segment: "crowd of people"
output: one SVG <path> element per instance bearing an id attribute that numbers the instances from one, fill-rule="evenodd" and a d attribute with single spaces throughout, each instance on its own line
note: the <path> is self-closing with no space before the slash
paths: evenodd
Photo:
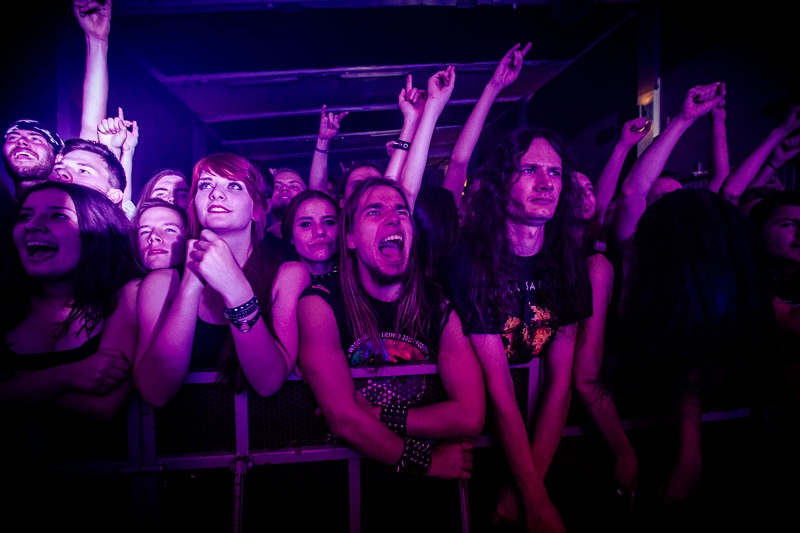
<path id="1" fill-rule="evenodd" d="M 778 170 L 800 153 L 800 104 L 788 109 L 782 122 L 736 166 L 729 163 L 725 130 L 725 83 L 690 87 L 678 111 L 622 177 L 626 157 L 649 133 L 653 124 L 642 116 L 625 122 L 609 160 L 598 177 L 583 174 L 578 155 L 553 130 L 523 128 L 508 132 L 480 168 L 468 167 L 494 99 L 517 79 L 530 46 L 513 46 L 501 60 L 457 139 L 441 186 L 424 184 L 430 140 L 457 81 L 452 65 L 430 77 L 423 89 L 415 88 L 410 74 L 397 99 L 404 123 L 398 139 L 388 145 L 386 165 L 355 164 L 336 182 L 328 173 L 328 147 L 347 115 L 323 110 L 309 177 L 289 168 L 273 169 L 235 153 L 211 153 L 195 163 L 190 176 L 169 167 L 151 176 L 133 204 L 132 170 L 139 126 L 122 114 L 106 117 L 108 82 L 106 60 L 112 1 L 74 0 L 74 13 L 87 38 L 87 62 L 80 138 L 63 140 L 49 127 L 26 116 L 6 129 L 2 157 L 16 190 L 6 192 L 9 217 L 3 219 L 3 297 L 0 307 L 0 410 L 7 419 L 21 421 L 41 410 L 109 425 L 125 417 L 125 405 L 134 393 L 156 408 L 166 406 L 180 391 L 190 371 L 217 370 L 220 380 L 263 396 L 273 395 L 293 372 L 309 385 L 333 437 L 402 475 L 468 480 L 473 468 L 473 439 L 486 429 L 495 436 L 511 476 L 496 496 L 495 525 L 516 525 L 530 532 L 565 532 L 564 521 L 544 482 L 564 431 L 574 394 L 614 455 L 612 477 L 620 497 L 635 505 L 639 479 L 637 452 L 621 423 L 627 416 L 671 417 L 676 421 L 677 457 L 657 496 L 660 510 L 693 498 L 700 489 L 702 412 L 746 407 L 763 414 L 783 445 L 796 444 L 800 390 L 800 236 L 800 195 L 778 180 Z M 710 176 L 704 188 L 687 188 L 665 165 L 682 134 L 703 116 L 711 120 Z M 425 394 L 426 379 L 377 378 L 358 388 L 349 369 L 435 362 L 447 398 L 432 402 Z M 539 357 L 544 378 L 532 426 L 528 426 L 517 402 L 510 367 Z M 25 439 L 6 438 L 4 453 L 17 458 L 24 452 Z"/>

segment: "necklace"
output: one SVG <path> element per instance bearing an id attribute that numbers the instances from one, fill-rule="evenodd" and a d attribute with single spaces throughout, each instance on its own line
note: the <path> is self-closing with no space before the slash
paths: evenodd
<path id="1" fill-rule="evenodd" d="M 333 278 L 339 271 L 338 265 L 334 265 L 332 269 L 328 272 L 323 274 L 312 274 L 311 277 L 312 281 L 317 282 L 322 281 Z"/>

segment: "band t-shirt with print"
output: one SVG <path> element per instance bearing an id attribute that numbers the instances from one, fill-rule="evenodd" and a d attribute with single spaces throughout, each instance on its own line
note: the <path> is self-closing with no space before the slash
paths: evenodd
<path id="1" fill-rule="evenodd" d="M 347 322 L 344 302 L 340 290 L 312 285 L 303 292 L 301 297 L 316 295 L 321 297 L 331 308 L 336 319 L 342 348 L 351 367 L 377 368 L 382 366 L 427 363 L 436 363 L 440 339 L 451 308 L 446 302 L 431 316 L 428 331 L 417 337 L 412 337 L 404 331 L 396 331 L 395 325 L 398 309 L 398 302 L 384 302 L 368 296 L 369 305 L 376 313 L 382 345 L 381 349 L 374 349 L 370 340 L 366 338 L 354 339 Z M 426 405 L 438 399 L 438 378 L 434 375 L 419 375 L 376 377 L 357 380 L 357 385 L 371 405 L 402 405 L 409 406 Z"/>
<path id="2" fill-rule="evenodd" d="M 505 315 L 494 309 L 479 309 L 476 303 L 470 296 L 469 288 L 472 265 L 466 247 L 462 245 L 456 248 L 446 262 L 447 274 L 443 280 L 447 292 L 461 320 L 464 334 L 501 334 L 509 364 L 523 364 L 541 355 L 543 350 L 554 340 L 557 328 L 576 322 L 580 317 L 567 317 L 560 321 L 542 302 L 537 289 L 540 283 L 538 260 L 538 256 L 515 256 L 517 267 L 517 282 L 508 289 L 514 293 L 515 311 L 512 315 Z"/>

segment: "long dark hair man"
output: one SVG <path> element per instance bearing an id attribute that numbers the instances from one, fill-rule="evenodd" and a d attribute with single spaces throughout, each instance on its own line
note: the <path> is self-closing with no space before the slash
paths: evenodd
<path id="1" fill-rule="evenodd" d="M 502 492 L 496 520 L 518 521 L 517 500 L 521 500 L 528 531 L 564 531 L 562 520 L 548 497 L 542 481 L 558 446 L 568 412 L 577 320 L 591 313 L 591 298 L 580 223 L 576 214 L 581 192 L 572 177 L 572 168 L 566 147 L 555 133 L 543 129 L 514 131 L 500 143 L 469 201 L 462 231 L 462 240 L 448 260 L 442 277 L 482 366 L 500 440 L 518 491 L 509 487 Z M 515 398 L 509 364 L 523 364 L 541 356 L 545 378 L 531 440 Z"/>

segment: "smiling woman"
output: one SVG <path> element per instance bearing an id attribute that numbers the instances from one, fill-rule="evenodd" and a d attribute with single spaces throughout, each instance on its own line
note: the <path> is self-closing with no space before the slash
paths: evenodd
<path id="1" fill-rule="evenodd" d="M 55 484 L 31 474 L 32 454 L 39 453 L 45 456 L 53 453 L 52 444 L 57 442 L 58 451 L 80 450 L 83 455 L 125 449 L 126 405 L 131 389 L 131 367 L 136 341 L 135 305 L 140 273 L 136 266 L 133 229 L 123 212 L 98 191 L 72 184 L 46 182 L 33 186 L 22 195 L 12 235 L 16 251 L 8 257 L 0 309 L 0 410 L 7 433 L 0 444 L 1 465 L 5 478 L 20 488 L 33 481 L 39 489 L 54 490 Z M 84 507 L 94 497 L 79 489 L 83 504 L 62 494 L 48 502 L 72 506 L 71 512 Z M 36 447 L 33 434 L 42 436 Z"/>
<path id="2" fill-rule="evenodd" d="M 48 182 L 31 187 L 22 197 L 13 237 L 17 253 L 11 259 L 10 278 L 0 312 L 0 329 L 4 338 L 0 369 L 3 375 L 0 385 L 0 404 L 59 407 L 99 418 L 111 418 L 117 413 L 127 395 L 129 384 L 128 368 L 134 351 L 135 332 L 122 328 L 125 334 L 114 337 L 100 336 L 103 332 L 119 327 L 130 304 L 134 302 L 138 283 L 128 283 L 141 273 L 136 267 L 132 226 L 121 211 L 99 192 L 77 185 Z M 53 324 L 52 329 L 42 332 L 42 324 Z M 48 357 L 34 357 L 30 354 L 46 354 Z M 93 377 L 95 364 L 99 372 Z"/>
<path id="3" fill-rule="evenodd" d="M 0 300 L 0 407 L 5 433 L 0 445 L 0 465 L 5 479 L 26 494 L 36 491 L 38 501 L 48 501 L 48 508 L 62 517 L 67 513 L 94 514 L 101 497 L 113 498 L 108 484 L 101 490 L 94 481 L 85 484 L 80 476 L 69 481 L 66 491 L 64 479 L 31 468 L 39 458 L 62 454 L 66 457 L 108 457 L 126 449 L 126 406 L 131 390 L 131 368 L 136 339 L 135 303 L 141 274 L 137 267 L 133 229 L 125 214 L 100 192 L 74 184 L 46 182 L 31 187 L 21 196 L 13 232 L 14 252 L 1 259 L 10 263 L 3 272 L 3 296 Z M 29 497 L 9 503 L 22 514 L 33 517 L 37 510 L 27 508 Z"/>

